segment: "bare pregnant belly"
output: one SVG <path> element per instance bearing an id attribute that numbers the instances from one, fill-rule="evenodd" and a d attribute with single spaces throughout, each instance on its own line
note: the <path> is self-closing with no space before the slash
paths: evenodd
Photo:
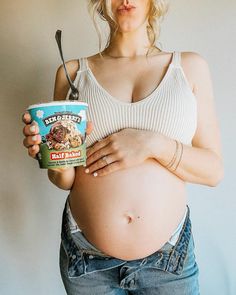
<path id="1" fill-rule="evenodd" d="M 169 239 L 183 217 L 186 207 L 186 195 L 185 182 L 162 166 L 158 162 L 153 159 L 148 159 L 143 164 L 123 170 L 116 171 L 106 176 L 96 177 L 88 175 L 84 172 L 85 168 L 81 166 L 76 168 L 76 176 L 74 184 L 69 197 L 69 201 L 73 217 L 89 242 L 104 253 L 121 259 L 128 260 L 143 258 L 153 253 L 161 248 Z"/>

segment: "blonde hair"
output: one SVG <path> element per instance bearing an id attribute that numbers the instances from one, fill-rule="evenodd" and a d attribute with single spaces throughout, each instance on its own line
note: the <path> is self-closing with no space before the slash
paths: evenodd
<path id="1" fill-rule="evenodd" d="M 101 29 L 97 22 L 97 16 L 104 21 L 108 22 L 110 32 L 105 48 L 109 45 L 111 41 L 114 37 L 118 29 L 118 26 L 116 22 L 113 17 L 111 9 L 111 0 L 89 0 L 88 4 L 88 8 L 95 26 L 95 28 L 98 34 L 99 40 L 99 51 L 101 55 L 102 39 Z M 150 43 L 149 50 L 153 48 L 160 34 L 160 24 L 168 10 L 169 6 L 166 0 L 150 0 L 150 5 L 147 17 L 148 17 L 148 21 L 147 32 Z"/>

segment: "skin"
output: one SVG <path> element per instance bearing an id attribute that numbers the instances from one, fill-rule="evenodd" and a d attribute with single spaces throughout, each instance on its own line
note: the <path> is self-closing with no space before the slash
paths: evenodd
<path id="1" fill-rule="evenodd" d="M 48 176 L 51 182 L 61 189 L 70 190 L 69 202 L 73 216 L 87 239 L 103 252 L 122 259 L 130 260 L 144 257 L 160 249 L 169 238 L 182 218 L 187 202 L 185 183 L 189 182 L 215 186 L 223 179 L 223 165 L 218 124 L 215 111 L 214 98 L 209 68 L 206 61 L 197 53 L 189 52 L 182 52 L 182 67 L 187 78 L 189 85 L 197 100 L 198 108 L 198 126 L 192 142 L 192 146 L 183 145 L 183 157 L 176 171 L 169 170 L 164 166 L 172 159 L 175 149 L 175 141 L 157 132 L 127 128 L 121 130 L 106 137 L 95 143 L 87 149 L 87 167 L 48 170 Z M 149 40 L 146 33 L 146 13 L 148 9 L 148 1 L 114 1 L 112 3 L 112 10 L 119 26 L 118 33 L 104 53 L 104 60 L 101 60 L 98 54 L 88 58 L 89 66 L 97 80 L 105 89 L 115 97 L 128 102 L 141 100 L 155 89 L 162 79 L 171 60 L 171 54 L 167 52 L 162 52 L 157 48 L 153 50 L 148 63 L 145 57 Z M 24 121 L 26 125 L 23 131 L 25 135 L 24 144 L 27 148 L 30 156 L 34 158 L 39 149 L 40 138 L 37 125 L 34 132 L 29 128 L 35 125 L 30 123 L 31 119 L 29 114 L 24 114 Z M 54 94 L 54 100 L 64 99 L 68 91 L 68 87 L 62 66 L 57 70 Z M 78 66 L 77 60 L 72 60 L 66 63 L 72 79 L 74 80 Z M 121 14 L 117 12 L 117 7 L 132 4 L 138 9 L 133 12 Z M 89 135 L 93 129 L 93 122 L 88 122 L 87 131 Z M 108 166 L 100 159 L 107 155 Z"/>

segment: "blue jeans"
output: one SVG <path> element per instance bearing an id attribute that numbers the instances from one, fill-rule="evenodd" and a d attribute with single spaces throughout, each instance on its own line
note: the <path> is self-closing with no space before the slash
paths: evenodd
<path id="1" fill-rule="evenodd" d="M 62 223 L 60 251 L 60 269 L 61 275 L 67 294 L 72 295 L 119 295 L 123 294 L 144 295 L 200 295 L 198 279 L 199 271 L 195 258 L 194 249 L 194 242 L 191 229 L 190 210 L 187 204 L 188 210 L 183 227 L 178 240 L 174 247 L 168 241 L 162 248 L 150 255 L 141 259 L 126 261 L 105 254 L 92 245 L 85 237 L 82 232 L 71 233 L 66 211 L 66 205 L 63 212 Z"/>

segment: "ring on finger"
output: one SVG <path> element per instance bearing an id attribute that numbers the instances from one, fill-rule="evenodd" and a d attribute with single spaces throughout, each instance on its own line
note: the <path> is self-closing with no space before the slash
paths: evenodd
<path id="1" fill-rule="evenodd" d="M 105 160 L 106 165 L 109 165 L 107 158 L 107 156 L 103 156 L 102 159 L 104 162 Z"/>

